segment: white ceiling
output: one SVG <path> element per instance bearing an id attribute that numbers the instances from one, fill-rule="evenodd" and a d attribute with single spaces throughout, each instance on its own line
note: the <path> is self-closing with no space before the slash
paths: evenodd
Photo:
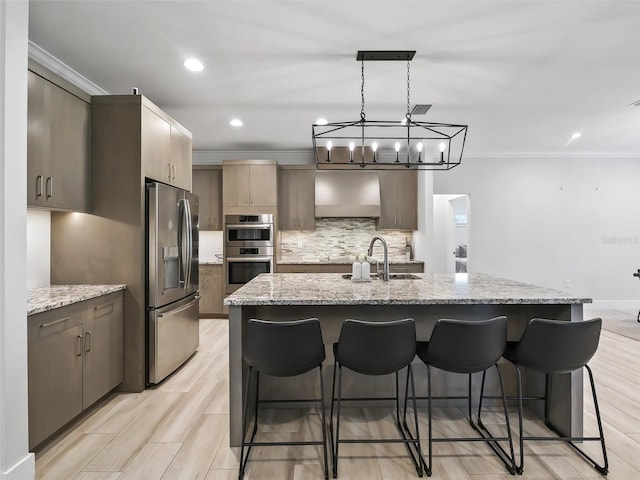
<path id="1" fill-rule="evenodd" d="M 411 103 L 433 103 L 432 111 L 417 120 L 469 124 L 466 154 L 481 156 L 499 154 L 640 155 L 640 108 L 628 105 L 640 99 L 640 2 L 636 1 L 351 1 L 70 1 L 30 0 L 30 40 L 110 93 L 129 93 L 134 86 L 193 132 L 194 150 L 224 150 L 295 149 L 311 147 L 311 124 L 320 116 L 332 121 L 358 120 L 360 114 L 360 65 L 355 59 L 357 50 L 417 50 L 411 65 Z M 406 64 L 402 62 L 365 62 L 365 95 L 367 120 L 403 119 L 406 108 Z M 187 72 L 182 64 L 188 56 L 198 56 L 206 66 L 202 73 Z M 241 129 L 228 126 L 234 116 L 245 121 Z M 568 141 L 575 130 L 583 132 L 580 140 Z"/>

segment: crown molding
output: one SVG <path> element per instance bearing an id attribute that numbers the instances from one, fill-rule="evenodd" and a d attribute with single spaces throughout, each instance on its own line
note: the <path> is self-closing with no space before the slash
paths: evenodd
<path id="1" fill-rule="evenodd" d="M 275 150 L 194 150 L 192 155 L 193 165 L 221 165 L 224 160 L 242 160 L 253 159 L 274 160 L 281 165 L 298 165 L 315 164 L 315 160 L 313 154 L 313 148 L 307 149 Z"/>
<path id="2" fill-rule="evenodd" d="M 504 152 L 473 154 L 463 154 L 463 165 L 465 159 L 476 159 L 480 160 L 497 159 L 554 159 L 558 160 L 567 159 L 640 159 L 640 152 L 621 152 Z"/>
<path id="3" fill-rule="evenodd" d="M 33 42 L 29 39 L 28 52 L 29 58 L 50 71 L 57 74 L 65 80 L 91 95 L 108 95 L 108 92 L 85 77 Z"/>

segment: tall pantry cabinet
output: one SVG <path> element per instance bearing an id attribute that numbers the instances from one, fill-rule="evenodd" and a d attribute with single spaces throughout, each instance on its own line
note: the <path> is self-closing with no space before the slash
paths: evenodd
<path id="1" fill-rule="evenodd" d="M 52 212 L 51 282 L 55 284 L 88 283 L 126 283 L 124 298 L 124 379 L 121 389 L 125 391 L 143 391 L 146 382 L 145 325 L 145 266 L 146 258 L 145 179 L 157 180 L 190 190 L 192 162 L 191 151 L 191 133 L 141 94 L 140 95 L 96 96 L 91 98 L 92 215 L 84 215 L 78 218 L 66 213 Z"/>

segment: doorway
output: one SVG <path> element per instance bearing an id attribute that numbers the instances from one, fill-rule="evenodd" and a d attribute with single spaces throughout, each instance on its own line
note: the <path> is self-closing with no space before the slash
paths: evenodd
<path id="1" fill-rule="evenodd" d="M 468 230 L 470 222 L 470 203 L 468 194 L 433 194 L 433 239 L 434 243 L 433 254 L 433 273 L 465 273 L 469 271 L 469 239 Z"/>

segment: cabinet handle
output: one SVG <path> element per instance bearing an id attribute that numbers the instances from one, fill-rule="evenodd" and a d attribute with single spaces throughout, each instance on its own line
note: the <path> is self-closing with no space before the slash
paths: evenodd
<path id="1" fill-rule="evenodd" d="M 174 182 L 176 178 L 176 165 L 174 164 L 172 164 L 172 169 L 173 174 L 172 176 Z"/>
<path id="2" fill-rule="evenodd" d="M 402 218 L 400 215 L 398 218 L 398 225 L 402 225 Z"/>
<path id="3" fill-rule="evenodd" d="M 91 331 L 87 331 L 85 335 L 85 352 L 90 352 L 91 348 Z"/>
<path id="4" fill-rule="evenodd" d="M 68 316 L 48 323 L 44 323 L 40 325 L 40 328 L 44 328 L 55 325 L 59 323 L 61 323 L 71 319 L 71 316 Z"/>
<path id="5" fill-rule="evenodd" d="M 168 163 L 169 174 L 168 177 L 168 181 L 171 181 L 172 175 L 172 164 L 170 163 Z"/>
<path id="6" fill-rule="evenodd" d="M 43 192 L 43 176 L 39 174 L 36 178 L 36 198 L 38 198 L 42 196 Z"/>
<path id="7" fill-rule="evenodd" d="M 52 177 L 47 177 L 46 184 L 46 198 L 51 198 L 53 195 L 53 181 Z"/>
<path id="8" fill-rule="evenodd" d="M 97 311 L 98 310 L 105 308 L 114 304 L 116 300 L 114 300 L 112 301 L 99 306 L 97 306 L 93 309 Z"/>
<path id="9" fill-rule="evenodd" d="M 77 351 L 76 356 L 78 357 L 82 356 L 82 342 L 83 338 L 82 335 L 77 335 L 76 340 L 76 347 Z"/>

